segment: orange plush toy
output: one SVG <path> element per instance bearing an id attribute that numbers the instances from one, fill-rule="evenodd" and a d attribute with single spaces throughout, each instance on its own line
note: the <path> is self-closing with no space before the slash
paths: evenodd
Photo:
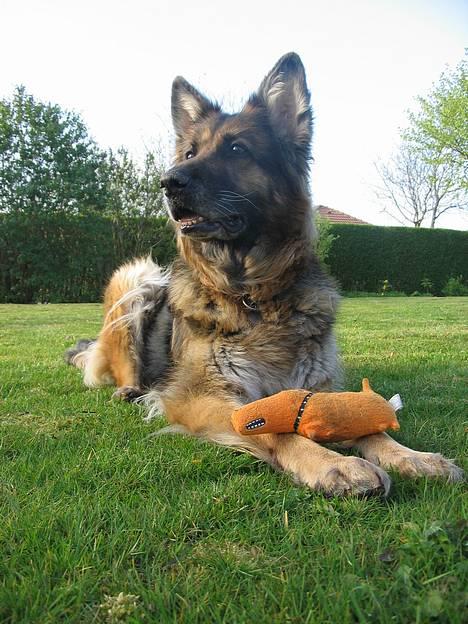
<path id="1" fill-rule="evenodd" d="M 338 442 L 381 432 L 390 429 L 398 430 L 399 426 L 395 412 L 403 406 L 398 394 L 388 401 L 371 389 L 367 378 L 362 380 L 362 392 L 322 393 L 314 393 L 301 389 L 288 390 L 246 405 L 234 411 L 232 415 L 232 423 L 236 432 L 246 435 L 269 433 L 283 433 L 294 432 L 318 442 Z"/>

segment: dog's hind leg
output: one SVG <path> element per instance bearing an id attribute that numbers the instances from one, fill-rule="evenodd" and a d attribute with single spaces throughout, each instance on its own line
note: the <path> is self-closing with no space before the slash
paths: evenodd
<path id="1" fill-rule="evenodd" d="M 65 356 L 65 362 L 82 370 L 84 384 L 89 387 L 100 387 L 106 385 L 115 385 L 127 391 L 116 396 L 130 400 L 136 398 L 135 393 L 130 397 L 129 388 L 136 390 L 136 364 L 131 352 L 131 344 L 128 327 L 122 324 L 105 323 L 103 328 L 98 338 L 94 340 L 83 339 L 78 341 L 76 346 L 66 351 Z"/>
<path id="2" fill-rule="evenodd" d="M 115 271 L 105 291 L 104 300 L 104 324 L 96 341 L 80 341 L 77 346 L 66 353 L 66 361 L 83 370 L 85 385 L 92 387 L 113 384 L 118 388 L 114 396 L 131 402 L 143 394 L 142 387 L 149 387 L 155 378 L 162 374 L 162 364 L 158 369 L 154 364 L 157 354 L 151 353 L 151 358 L 148 366 L 145 357 L 148 347 L 147 343 L 155 343 L 156 351 L 160 343 L 169 344 L 166 335 L 159 337 L 160 320 L 166 299 L 168 276 L 148 257 L 124 265 Z M 168 334 L 171 324 L 170 315 L 163 327 Z M 159 359 L 166 364 L 167 357 L 164 351 Z M 153 336 L 153 325 L 157 336 Z"/>
<path id="3" fill-rule="evenodd" d="M 135 360 L 131 354 L 127 328 L 107 325 L 103 329 L 98 339 L 94 340 L 81 339 L 74 348 L 68 350 L 65 354 L 65 359 L 68 364 L 75 366 L 83 371 L 83 380 L 85 385 L 89 387 L 99 387 L 107 385 L 117 385 L 121 392 L 115 396 L 133 401 L 136 397 L 136 369 Z"/>
<path id="4" fill-rule="evenodd" d="M 109 368 L 113 381 L 118 389 L 131 387 L 136 388 L 138 384 L 136 369 L 136 360 L 133 347 L 133 341 L 128 326 L 123 323 L 109 323 L 104 326 L 98 340 L 98 347 Z"/>
<path id="5" fill-rule="evenodd" d="M 107 357 L 103 350 L 99 339 L 94 340 L 84 339 L 80 339 L 76 346 L 66 351 L 65 356 L 65 362 L 82 370 L 85 385 L 89 387 L 97 387 L 105 385 L 112 385 L 114 381 Z"/>
<path id="6" fill-rule="evenodd" d="M 198 396 L 177 399 L 164 392 L 161 397 L 164 411 L 172 426 L 166 431 L 185 432 L 228 446 L 247 452 L 292 475 L 296 481 L 328 495 L 342 495 L 353 494 L 361 496 L 387 494 L 390 487 L 390 479 L 384 470 L 361 458 L 341 455 L 299 435 L 293 434 L 269 434 L 253 436 L 241 436 L 233 430 L 230 418 L 233 410 L 241 405 L 228 397 Z"/>
<path id="7" fill-rule="evenodd" d="M 105 323 L 99 338 L 108 359 L 114 380 L 118 389 L 113 396 L 129 401 L 133 401 L 138 398 L 157 381 L 167 367 L 166 353 L 173 317 L 168 313 L 167 322 L 162 322 L 165 318 L 168 280 L 170 275 L 162 270 L 149 258 L 134 261 L 123 266 L 114 273 L 106 290 L 104 300 L 105 314 Z"/>

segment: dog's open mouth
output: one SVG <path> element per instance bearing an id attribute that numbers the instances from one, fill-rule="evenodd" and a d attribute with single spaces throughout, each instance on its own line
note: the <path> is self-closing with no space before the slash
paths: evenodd
<path id="1" fill-rule="evenodd" d="M 180 209 L 176 210 L 173 210 L 173 216 L 176 221 L 180 224 L 182 232 L 192 227 L 203 223 L 205 225 L 209 223 L 209 220 L 204 217 L 186 209 L 181 210 Z"/>
<path id="2" fill-rule="evenodd" d="M 183 234 L 195 236 L 202 238 L 209 238 L 224 233 L 228 235 L 228 238 L 240 233 L 244 226 L 243 218 L 239 215 L 219 216 L 212 218 L 205 217 L 185 208 L 171 207 L 171 213 L 174 220 L 180 224 L 180 229 Z"/>

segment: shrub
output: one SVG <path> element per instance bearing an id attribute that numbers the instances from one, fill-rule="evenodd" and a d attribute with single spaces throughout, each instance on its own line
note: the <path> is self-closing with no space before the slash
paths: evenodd
<path id="1" fill-rule="evenodd" d="M 427 277 L 424 277 L 421 281 L 421 285 L 424 290 L 425 294 L 430 294 L 433 288 L 433 284 L 431 280 Z"/>
<path id="2" fill-rule="evenodd" d="M 409 295 L 409 296 L 414 297 L 431 297 L 434 296 L 430 293 L 422 293 L 419 291 L 414 291 L 414 292 Z"/>
<path id="3" fill-rule="evenodd" d="M 315 222 L 317 230 L 317 237 L 315 245 L 315 251 L 319 260 L 327 265 L 327 261 L 333 242 L 339 237 L 332 233 L 332 223 L 318 214 L 315 215 Z"/>
<path id="4" fill-rule="evenodd" d="M 96 215 L 69 215 L 63 214 L 43 215 L 5 214 L 0 216 L 0 302 L 27 303 L 44 301 L 55 302 L 86 302 L 99 301 L 105 284 L 114 269 L 124 261 L 136 256 L 143 256 L 149 253 L 162 265 L 167 264 L 172 260 L 175 250 L 173 233 L 165 217 L 115 219 Z"/>
<path id="5" fill-rule="evenodd" d="M 166 217 L 157 217 L 50 214 L 0 214 L 0 302 L 30 303 L 39 301 L 62 302 L 99 301 L 105 284 L 114 269 L 125 260 L 150 253 L 162 265 L 169 264 L 176 253 L 173 233 Z M 468 274 L 465 249 L 468 242 L 468 233 L 448 230 L 431 230 L 343 224 L 319 225 L 320 234 L 319 253 L 327 262 L 330 271 L 338 280 L 343 290 L 353 294 L 380 293 L 390 296 L 399 296 L 416 292 L 422 287 L 436 294 L 468 294 L 462 279 L 452 276 Z"/>
<path id="6" fill-rule="evenodd" d="M 381 293 L 383 281 L 388 280 L 393 290 L 410 294 L 420 289 L 422 280 L 432 283 L 432 293 L 440 295 L 448 279 L 455 274 L 468 275 L 468 257 L 466 253 L 468 242 L 468 233 L 459 231 L 436 229 L 373 226 L 348 224 L 333 224 L 330 232 L 339 237 L 333 241 L 328 258 L 328 264 L 332 275 L 336 277 L 344 291 L 364 291 Z"/>
<path id="7" fill-rule="evenodd" d="M 441 292 L 446 296 L 468 296 L 468 287 L 464 283 L 462 274 L 461 276 L 455 277 L 450 277 Z"/>

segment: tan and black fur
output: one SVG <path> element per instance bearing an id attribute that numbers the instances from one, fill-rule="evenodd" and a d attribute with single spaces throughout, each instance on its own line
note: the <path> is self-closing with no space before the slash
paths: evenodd
<path id="1" fill-rule="evenodd" d="M 160 405 L 173 428 L 245 450 L 292 474 L 297 481 L 330 494 L 388 492 L 390 480 L 383 468 L 395 468 L 408 475 L 444 475 L 453 480 L 462 477 L 458 467 L 437 454 L 421 453 L 401 446 L 384 433 L 353 441 L 365 459 L 345 456 L 293 434 L 241 437 L 232 430 L 230 413 L 244 403 L 287 389 L 299 387 L 322 391 L 332 389 L 340 375 L 333 328 L 338 300 L 334 285 L 321 268 L 313 252 L 313 225 L 308 176 L 312 123 L 309 94 L 302 64 L 297 54 L 282 57 L 238 114 L 228 115 L 182 78 L 174 80 L 171 106 L 177 143 L 174 165 L 161 179 L 176 232 L 179 255 L 170 272 L 163 273 L 151 260 L 138 260 L 122 267 L 113 276 L 105 294 L 105 324 L 97 340 L 70 351 L 69 361 L 84 369 L 85 384 L 116 383 L 119 396 L 131 399 L 146 393 L 148 401 Z"/>

